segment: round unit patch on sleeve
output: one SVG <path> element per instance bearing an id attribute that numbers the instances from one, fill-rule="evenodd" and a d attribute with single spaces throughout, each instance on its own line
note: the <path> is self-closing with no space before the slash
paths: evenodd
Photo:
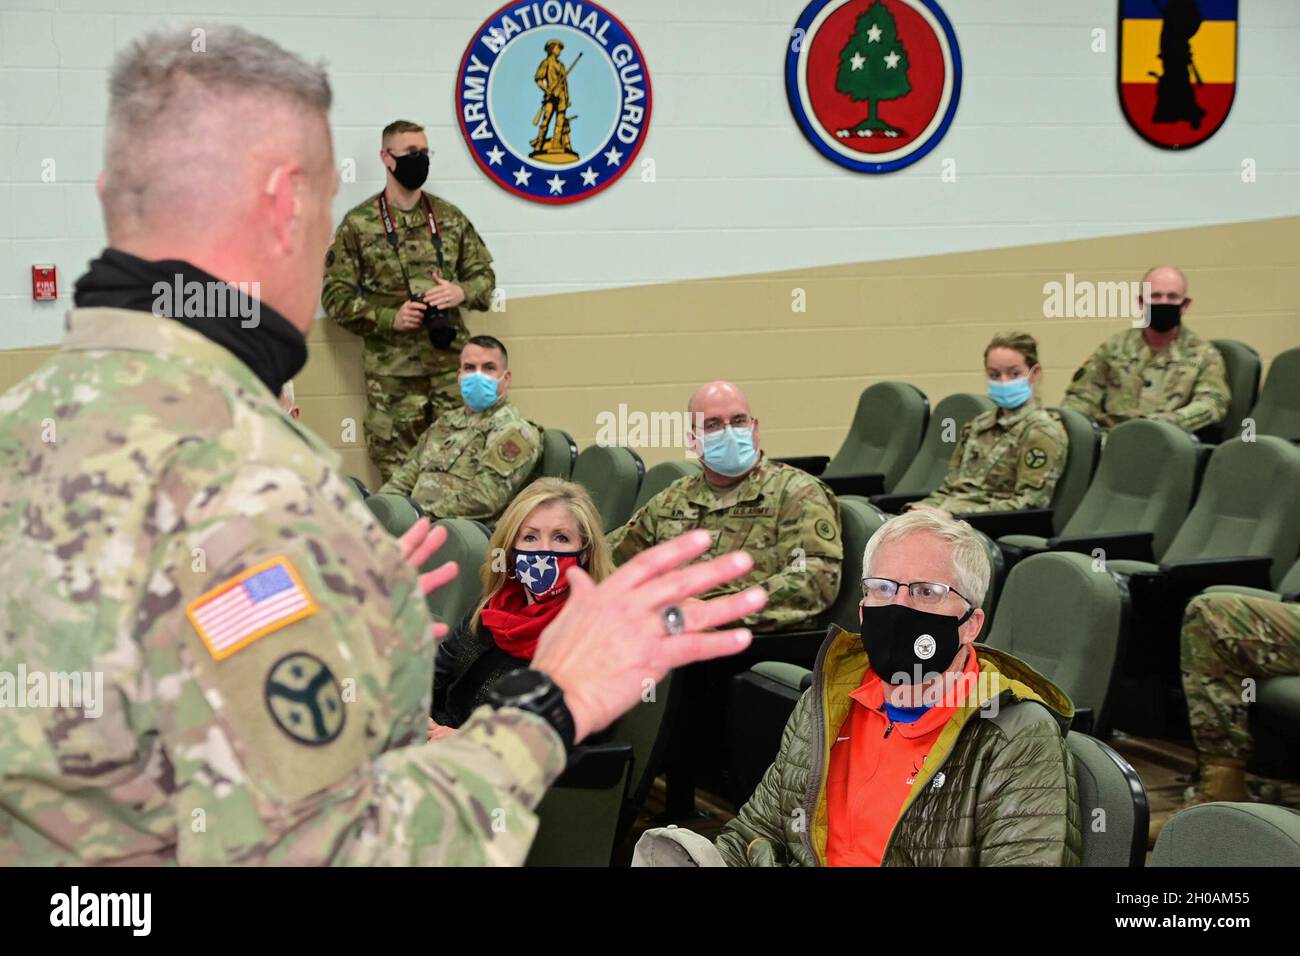
<path id="1" fill-rule="evenodd" d="M 833 540 L 835 535 L 833 524 L 828 519 L 822 518 L 815 523 L 814 529 L 817 535 L 821 538 L 828 541 Z"/>
<path id="2" fill-rule="evenodd" d="M 512 462 L 518 458 L 521 452 L 521 448 L 513 438 L 507 440 L 500 445 L 500 454 L 503 460 L 508 462 Z"/>
<path id="3" fill-rule="evenodd" d="M 1024 457 L 1024 463 L 1028 469 L 1037 469 L 1042 467 L 1048 462 L 1048 455 L 1042 448 L 1029 448 Z"/>
<path id="4" fill-rule="evenodd" d="M 345 713 L 340 686 L 328 665 L 313 655 L 302 652 L 294 652 L 283 657 L 272 666 L 265 683 L 265 700 L 275 724 L 294 741 L 309 746 L 321 746 L 339 737 L 345 722 Z"/>

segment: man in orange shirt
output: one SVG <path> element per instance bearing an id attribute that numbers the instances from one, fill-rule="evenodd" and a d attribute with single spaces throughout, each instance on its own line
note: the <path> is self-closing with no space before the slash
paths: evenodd
<path id="1" fill-rule="evenodd" d="M 985 620 L 980 606 L 990 581 L 989 563 L 979 537 L 967 523 L 922 510 L 893 518 L 880 528 L 865 547 L 861 637 L 833 626 L 819 653 L 811 687 L 801 698 L 785 729 L 777 757 L 747 803 L 711 846 L 700 836 L 679 830 L 649 830 L 637 847 L 640 860 L 679 859 L 684 853 L 697 863 L 730 865 L 875 866 L 1078 865 L 1082 853 L 1080 814 L 1073 761 L 1063 739 L 1074 710 L 1066 695 L 1026 664 L 1003 651 L 973 644 Z"/>

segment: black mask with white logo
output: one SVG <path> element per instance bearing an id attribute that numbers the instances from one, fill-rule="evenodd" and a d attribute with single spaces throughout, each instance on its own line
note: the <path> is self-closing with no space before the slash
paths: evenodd
<path id="1" fill-rule="evenodd" d="M 394 177 L 403 188 L 413 190 L 420 188 L 426 181 L 430 166 L 430 156 L 426 153 L 417 153 L 395 156 L 390 152 L 394 159 L 396 165 L 392 172 Z"/>
<path id="2" fill-rule="evenodd" d="M 862 641 L 872 669 L 884 682 L 892 684 L 920 684 L 943 673 L 956 656 L 960 647 L 958 627 L 971 617 L 973 609 L 961 618 L 925 612 L 902 604 L 892 604 L 862 607 Z"/>
<path id="3" fill-rule="evenodd" d="M 1152 303 L 1149 307 L 1150 327 L 1157 332 L 1168 332 L 1180 324 L 1182 308 L 1181 303 Z"/>

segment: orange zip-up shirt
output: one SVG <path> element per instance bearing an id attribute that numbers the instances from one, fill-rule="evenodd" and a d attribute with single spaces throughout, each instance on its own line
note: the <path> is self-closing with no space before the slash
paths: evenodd
<path id="1" fill-rule="evenodd" d="M 854 702 L 832 746 L 826 784 L 828 831 L 826 853 L 828 866 L 879 866 L 899 813 L 929 751 L 978 675 L 978 662 L 972 645 L 966 662 L 964 679 L 958 684 L 958 699 L 932 707 L 914 723 L 891 723 L 884 709 L 886 684 L 868 667 L 861 685 L 849 695 Z"/>

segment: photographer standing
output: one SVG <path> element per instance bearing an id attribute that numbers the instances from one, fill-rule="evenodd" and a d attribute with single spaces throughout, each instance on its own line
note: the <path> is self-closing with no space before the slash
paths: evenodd
<path id="1" fill-rule="evenodd" d="M 380 157 L 387 171 L 385 189 L 346 213 L 327 255 L 322 301 L 325 312 L 345 329 L 364 337 L 363 366 L 367 392 L 365 431 L 368 453 L 385 483 L 408 456 L 423 432 L 441 415 L 462 405 L 457 385 L 459 352 L 469 337 L 459 307 L 487 310 L 495 284 L 490 254 L 471 222 L 457 207 L 421 189 L 428 175 L 430 158 L 427 138 L 421 126 L 401 119 L 384 127 Z"/>

